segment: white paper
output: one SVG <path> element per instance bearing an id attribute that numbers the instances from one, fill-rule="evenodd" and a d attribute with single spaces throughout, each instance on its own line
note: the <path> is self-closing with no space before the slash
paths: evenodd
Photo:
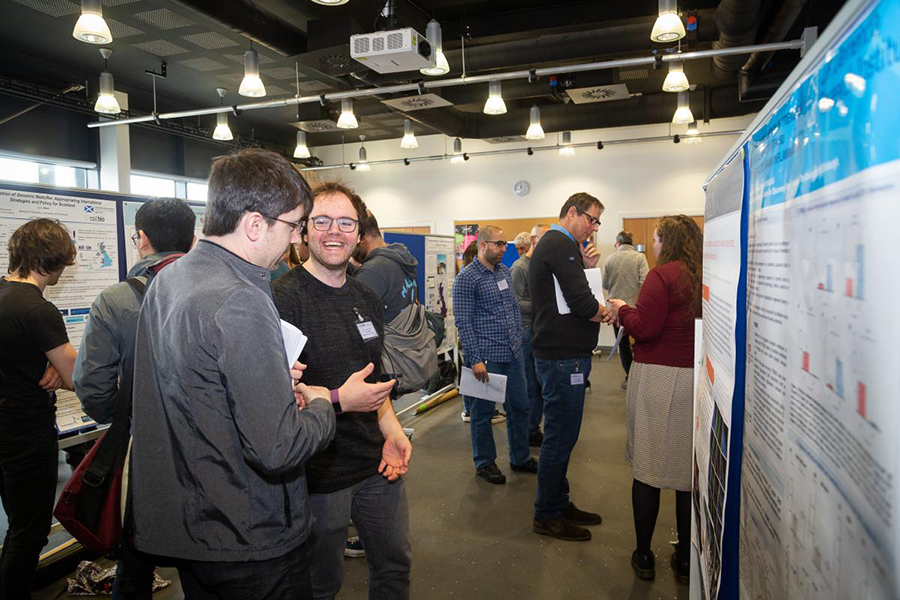
<path id="1" fill-rule="evenodd" d="M 281 319 L 282 332 L 287 360 L 289 368 L 293 368 L 294 364 L 299 358 L 308 340 L 308 338 L 295 326 Z"/>
<path id="2" fill-rule="evenodd" d="M 584 271 L 591 290 L 594 296 L 598 301 L 601 306 L 605 306 L 605 298 L 603 292 L 602 270 L 598 268 L 592 268 Z M 559 314 L 563 315 L 572 313 L 564 297 L 559 282 L 555 274 L 553 278 Z"/>
<path id="3" fill-rule="evenodd" d="M 607 361 L 611 360 L 618 350 L 620 344 L 622 339 L 625 334 L 625 328 L 620 326 L 617 336 L 608 356 Z"/>
<path id="4" fill-rule="evenodd" d="M 506 399 L 507 376 L 498 374 L 489 373 L 489 379 L 487 383 L 483 383 L 475 378 L 473 372 L 470 368 L 463 367 L 459 389 L 460 394 L 499 403 L 503 403 Z"/>

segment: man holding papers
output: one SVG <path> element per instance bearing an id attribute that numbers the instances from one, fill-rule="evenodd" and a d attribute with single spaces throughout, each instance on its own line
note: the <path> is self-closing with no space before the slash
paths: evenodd
<path id="1" fill-rule="evenodd" d="M 586 382 L 590 374 L 592 352 L 596 345 L 604 308 L 592 291 L 584 270 L 595 268 L 600 256 L 592 243 L 585 244 L 598 228 L 604 208 L 600 201 L 587 193 L 578 193 L 571 196 L 561 208 L 558 224 L 545 234 L 533 254 L 529 271 L 529 285 L 532 299 L 533 345 L 536 369 L 541 385 L 544 402 L 544 438 L 541 448 L 533 528 L 536 533 L 570 541 L 591 540 L 591 532 L 582 526 L 601 524 L 601 515 L 580 510 L 569 500 L 569 484 L 566 477 L 569 459 L 577 441 L 582 419 Z M 565 301 L 565 307 L 557 301 L 557 284 Z"/>
<path id="2" fill-rule="evenodd" d="M 528 440 L 529 407 L 522 353 L 521 319 L 509 269 L 501 261 L 507 244 L 502 230 L 488 225 L 480 230 L 477 237 L 478 257 L 460 272 L 453 287 L 453 301 L 456 323 L 466 364 L 475 380 L 488 384 L 493 374 L 506 377 L 505 395 L 495 386 L 485 386 L 479 391 L 477 385 L 466 385 L 469 376 L 464 375 L 462 392 L 476 394 L 471 405 L 471 431 L 476 474 L 490 483 L 503 484 L 507 480 L 496 464 L 496 450 L 491 425 L 496 402 L 503 402 L 507 415 L 507 429 L 511 469 L 535 474 L 538 470 L 538 463 L 530 454 Z"/>

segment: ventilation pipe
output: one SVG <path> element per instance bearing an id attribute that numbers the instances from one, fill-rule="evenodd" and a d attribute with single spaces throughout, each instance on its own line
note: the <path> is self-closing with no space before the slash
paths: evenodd
<path id="1" fill-rule="evenodd" d="M 719 38 L 713 45 L 713 49 L 719 49 L 749 45 L 753 44 L 759 24 L 761 0 L 722 0 L 715 12 L 715 20 L 719 33 Z M 726 80 L 732 77 L 746 61 L 745 55 L 733 55 L 729 56 L 713 56 L 712 73 L 718 80 Z"/>

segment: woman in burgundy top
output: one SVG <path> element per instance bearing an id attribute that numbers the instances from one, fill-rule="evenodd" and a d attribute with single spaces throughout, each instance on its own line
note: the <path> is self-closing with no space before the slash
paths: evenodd
<path id="1" fill-rule="evenodd" d="M 676 493 L 676 513 L 679 543 L 670 561 L 679 582 L 687 583 L 689 577 L 693 396 L 694 319 L 700 317 L 702 262 L 702 233 L 692 218 L 682 215 L 661 217 L 654 232 L 654 252 L 658 258 L 657 266 L 650 271 L 642 287 L 635 308 L 615 298 L 608 301 L 608 321 L 617 321 L 636 342 L 626 398 L 628 431 L 626 457 L 632 463 L 633 477 L 632 497 L 637 543 L 631 562 L 640 579 L 652 579 L 655 575 L 655 561 L 651 543 L 659 508 L 660 488 L 674 489 Z"/>

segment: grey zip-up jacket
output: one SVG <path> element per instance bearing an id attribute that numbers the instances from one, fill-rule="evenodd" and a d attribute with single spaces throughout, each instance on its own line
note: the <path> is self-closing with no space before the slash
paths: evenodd
<path id="1" fill-rule="evenodd" d="M 259 561 L 283 556 L 308 538 L 311 517 L 303 462 L 332 442 L 336 419 L 329 400 L 316 399 L 300 412 L 295 405 L 278 314 L 273 303 L 268 270 L 251 264 L 211 241 L 201 240 L 189 254 L 162 270 L 148 287 L 137 323 L 133 411 L 131 481 L 135 529 L 134 538 L 136 549 L 154 554 L 199 561 Z"/>
<path id="2" fill-rule="evenodd" d="M 78 352 L 73 375 L 76 394 L 80 400 L 86 414 L 99 423 L 109 423 L 113 418 L 121 368 L 128 357 L 133 355 L 136 323 L 141 301 L 134 289 L 126 282 L 120 282 L 107 288 L 99 294 L 93 303 Z M 147 282 L 149 269 L 164 259 L 178 252 L 164 252 L 150 255 L 138 261 L 127 274 L 128 278 L 136 277 Z"/>

